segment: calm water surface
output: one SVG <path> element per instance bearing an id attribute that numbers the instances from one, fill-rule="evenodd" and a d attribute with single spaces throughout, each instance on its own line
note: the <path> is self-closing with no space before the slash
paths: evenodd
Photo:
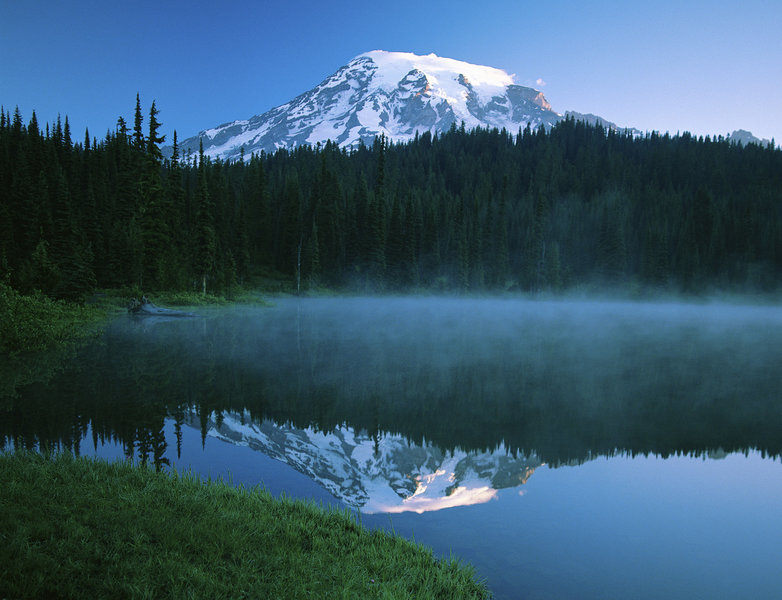
<path id="1" fill-rule="evenodd" d="M 86 455 L 151 461 L 163 468 L 182 468 L 248 485 L 263 484 L 272 491 L 353 508 L 367 526 L 391 528 L 444 554 L 452 552 L 473 564 L 498 598 L 778 598 L 782 583 L 778 566 L 782 526 L 782 369 L 782 310 L 774 307 L 400 298 L 279 300 L 274 307 L 203 310 L 199 319 L 119 319 L 99 342 L 61 361 L 60 373 L 50 368 L 46 381 L 28 384 L 18 371 L 0 387 L 0 442 L 6 447 L 66 447 Z"/>

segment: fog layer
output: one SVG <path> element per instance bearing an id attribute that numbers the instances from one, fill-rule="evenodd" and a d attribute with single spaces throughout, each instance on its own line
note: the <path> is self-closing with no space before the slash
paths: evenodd
<path id="1" fill-rule="evenodd" d="M 56 384 L 69 398 L 40 411 L 56 413 L 72 403 L 80 419 L 96 418 L 113 435 L 129 436 L 134 429 L 119 422 L 121 411 L 106 413 L 104 398 L 112 398 L 123 411 L 149 411 L 158 417 L 196 411 L 203 424 L 227 411 L 325 431 L 344 425 L 369 434 L 398 433 L 418 444 L 432 443 L 442 449 L 487 450 L 501 446 L 554 464 L 615 452 L 668 454 L 757 449 L 777 456 L 782 448 L 782 410 L 779 395 L 782 384 L 778 361 L 782 353 L 782 310 L 775 307 L 427 298 L 280 299 L 273 308 L 237 308 L 206 311 L 201 319 L 183 321 L 119 320 L 102 342 L 81 357 L 90 370 L 68 374 L 68 384 Z"/>

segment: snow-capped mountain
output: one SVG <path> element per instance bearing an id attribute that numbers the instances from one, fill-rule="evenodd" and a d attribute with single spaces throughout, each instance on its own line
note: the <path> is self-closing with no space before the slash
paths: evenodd
<path id="1" fill-rule="evenodd" d="M 402 52 L 388 52 L 378 50 L 359 55 L 313 89 L 280 106 L 246 120 L 239 120 L 206 130 L 181 143 L 183 152 L 197 152 L 202 140 L 206 155 L 223 159 L 238 159 L 243 148 L 246 158 L 253 152 L 290 148 L 304 144 L 314 145 L 330 139 L 341 147 L 350 147 L 362 142 L 369 146 L 377 135 L 385 134 L 392 141 L 405 142 L 424 132 L 445 132 L 452 126 L 504 128 L 513 134 L 525 127 L 551 126 L 565 117 L 553 110 L 541 91 L 515 84 L 512 77 L 502 70 L 429 54 L 425 56 Z"/>
<path id="2" fill-rule="evenodd" d="M 498 489 L 521 486 L 541 463 L 537 457 L 511 456 L 501 448 L 492 453 L 444 452 L 433 445 L 417 446 L 410 443 L 402 436 L 386 434 L 376 438 L 343 426 L 328 434 L 311 428 L 303 429 L 278 424 L 268 420 L 258 423 L 251 422 L 249 415 L 225 414 L 219 425 L 213 419 L 209 421 L 207 435 L 235 444 L 246 446 L 288 464 L 319 483 L 338 499 L 366 513 L 415 511 L 422 512 L 486 502 L 495 497 Z M 191 425 L 199 427 L 200 423 L 195 419 Z"/>

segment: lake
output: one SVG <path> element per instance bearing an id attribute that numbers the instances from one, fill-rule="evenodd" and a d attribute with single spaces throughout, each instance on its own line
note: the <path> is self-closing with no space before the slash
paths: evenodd
<path id="1" fill-rule="evenodd" d="M 0 399 L 0 443 L 3 447 L 68 448 L 83 455 L 151 462 L 164 469 L 175 467 L 249 486 L 261 483 L 273 492 L 353 509 L 365 526 L 391 529 L 446 555 L 452 552 L 473 565 L 499 599 L 607 599 L 778 598 L 782 582 L 779 566 L 782 532 L 782 309 L 773 306 L 443 298 L 276 299 L 273 307 L 206 308 L 195 319 L 118 318 L 97 342 L 80 350 L 44 381 L 17 386 L 15 394 Z"/>

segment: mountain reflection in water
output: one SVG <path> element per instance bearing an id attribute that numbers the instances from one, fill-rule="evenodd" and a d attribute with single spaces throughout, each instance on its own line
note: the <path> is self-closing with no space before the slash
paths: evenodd
<path id="1" fill-rule="evenodd" d="M 536 457 L 512 457 L 502 448 L 483 453 L 459 451 L 445 452 L 429 443 L 423 446 L 411 444 L 399 433 L 372 437 L 342 426 L 326 433 L 312 428 L 301 429 L 266 421 L 255 423 L 246 415 L 225 414 L 220 424 L 208 423 L 208 435 L 224 441 L 256 450 L 285 463 L 319 483 L 334 496 L 350 506 L 367 513 L 423 512 L 487 502 L 496 496 L 497 490 L 522 485 L 541 463 Z"/>

